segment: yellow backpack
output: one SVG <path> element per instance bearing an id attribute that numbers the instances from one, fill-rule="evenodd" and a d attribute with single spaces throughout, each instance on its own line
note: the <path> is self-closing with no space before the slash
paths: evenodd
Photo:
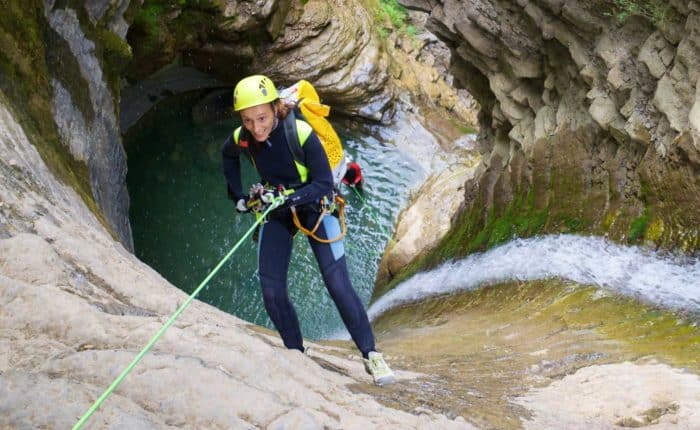
<path id="1" fill-rule="evenodd" d="M 326 117 L 330 114 L 330 106 L 321 103 L 318 94 L 312 84 L 305 80 L 301 80 L 293 85 L 280 91 L 280 97 L 286 104 L 293 104 L 297 107 L 289 113 L 292 117 L 289 121 L 292 129 L 296 127 L 294 117 L 298 117 L 306 121 L 316 133 L 326 153 L 330 166 L 335 178 L 339 173 L 341 177 L 335 182 L 339 182 L 345 169 L 344 154 L 343 148 L 339 137 Z M 303 152 L 299 143 L 296 130 L 290 130 L 288 138 L 293 155 L 298 162 L 304 165 Z"/>

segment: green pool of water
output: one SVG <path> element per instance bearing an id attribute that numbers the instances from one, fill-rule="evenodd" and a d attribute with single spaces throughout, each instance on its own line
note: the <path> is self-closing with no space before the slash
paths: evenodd
<path id="1" fill-rule="evenodd" d="M 156 108 L 124 139 L 128 157 L 127 183 L 131 200 L 130 214 L 136 255 L 184 292 L 191 293 L 255 221 L 252 215 L 235 213 L 233 202 L 227 198 L 220 149 L 226 135 L 239 125 L 237 120 L 231 119 L 196 125 L 191 116 L 191 102 L 181 100 L 163 103 Z M 393 146 L 384 144 L 372 137 L 355 135 L 338 127 L 348 153 L 363 166 L 366 180 L 364 197 L 369 207 L 363 207 L 361 200 L 348 189 L 342 188 L 349 202 L 346 211 L 348 229 L 346 251 L 352 283 L 365 304 L 369 301 L 381 253 L 392 232 L 394 219 L 408 197 L 408 188 L 422 175 L 415 163 Z M 297 233 L 288 280 L 290 296 L 298 312 L 304 336 L 315 340 L 331 336 L 344 329 L 337 311 L 323 284 L 318 268 L 305 237 Z M 200 293 L 198 299 L 253 323 L 273 328 L 262 303 L 257 272 L 256 244 L 249 238 L 231 259 Z M 245 186 L 259 180 L 247 160 L 242 159 Z"/>

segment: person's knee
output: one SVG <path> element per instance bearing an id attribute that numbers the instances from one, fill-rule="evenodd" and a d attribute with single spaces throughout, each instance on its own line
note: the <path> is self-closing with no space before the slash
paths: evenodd
<path id="1" fill-rule="evenodd" d="M 330 259 L 319 264 L 321 273 L 324 279 L 331 278 L 335 276 L 342 275 L 343 269 L 347 269 L 346 266 L 346 262 L 344 257 L 339 258 L 341 259 L 335 260 L 330 260 Z"/>
<path id="2" fill-rule="evenodd" d="M 262 295 L 265 302 L 273 302 L 279 299 L 279 297 L 283 297 L 287 295 L 286 288 L 286 281 L 267 276 L 260 274 L 260 280 Z"/>

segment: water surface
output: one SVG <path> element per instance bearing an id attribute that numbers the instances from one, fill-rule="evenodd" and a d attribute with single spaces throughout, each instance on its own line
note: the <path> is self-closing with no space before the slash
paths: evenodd
<path id="1" fill-rule="evenodd" d="M 131 199 L 130 219 L 132 225 L 136 255 L 185 292 L 191 293 L 217 263 L 234 245 L 255 220 L 252 215 L 235 213 L 233 202 L 227 198 L 220 153 L 221 146 L 227 135 L 239 125 L 235 118 L 204 124 L 195 124 L 190 113 L 191 104 L 181 101 L 158 105 L 125 140 L 128 156 L 127 183 Z M 349 203 L 346 210 L 348 229 L 346 251 L 351 279 L 363 302 L 369 301 L 381 253 L 392 232 L 394 219 L 408 197 L 409 188 L 426 176 L 418 163 L 392 145 L 365 134 L 360 135 L 338 126 L 338 131 L 344 139 L 346 151 L 363 166 L 366 178 L 365 195 L 367 206 L 347 188 L 343 189 Z M 289 276 L 290 296 L 298 312 L 304 336 L 314 339 L 322 338 L 344 327 L 336 309 L 324 286 L 317 266 L 304 236 L 297 233 Z M 200 294 L 199 299 L 253 323 L 273 328 L 262 305 L 257 273 L 256 245 L 249 238 L 231 260 Z M 247 160 L 242 159 L 244 185 L 259 181 Z"/>

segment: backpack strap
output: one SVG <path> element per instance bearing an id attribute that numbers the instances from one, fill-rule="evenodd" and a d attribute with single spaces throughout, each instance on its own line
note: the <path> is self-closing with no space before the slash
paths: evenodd
<path id="1" fill-rule="evenodd" d="M 252 136 L 250 134 L 246 129 L 240 126 L 234 130 L 233 135 L 233 139 L 235 143 L 239 149 L 249 160 L 255 168 L 255 161 L 250 150 L 249 144 L 250 144 Z"/>
<path id="2" fill-rule="evenodd" d="M 241 135 L 243 132 L 243 128 L 244 127 L 240 126 L 236 128 L 233 133 L 233 137 L 235 144 L 240 146 Z"/>
<path id="3" fill-rule="evenodd" d="M 299 174 L 301 184 L 307 183 L 308 178 L 308 169 L 306 165 L 305 155 L 302 147 L 313 130 L 309 124 L 296 118 L 297 114 L 291 109 L 289 113 L 284 119 L 283 124 L 285 135 L 290 151 L 292 154 L 295 162 L 295 166 Z"/>
<path id="4" fill-rule="evenodd" d="M 305 156 L 302 147 L 301 139 L 300 139 L 296 116 L 294 109 L 290 109 L 289 113 L 284 119 L 284 129 L 287 142 L 294 159 L 298 164 L 306 165 L 305 160 Z"/>

